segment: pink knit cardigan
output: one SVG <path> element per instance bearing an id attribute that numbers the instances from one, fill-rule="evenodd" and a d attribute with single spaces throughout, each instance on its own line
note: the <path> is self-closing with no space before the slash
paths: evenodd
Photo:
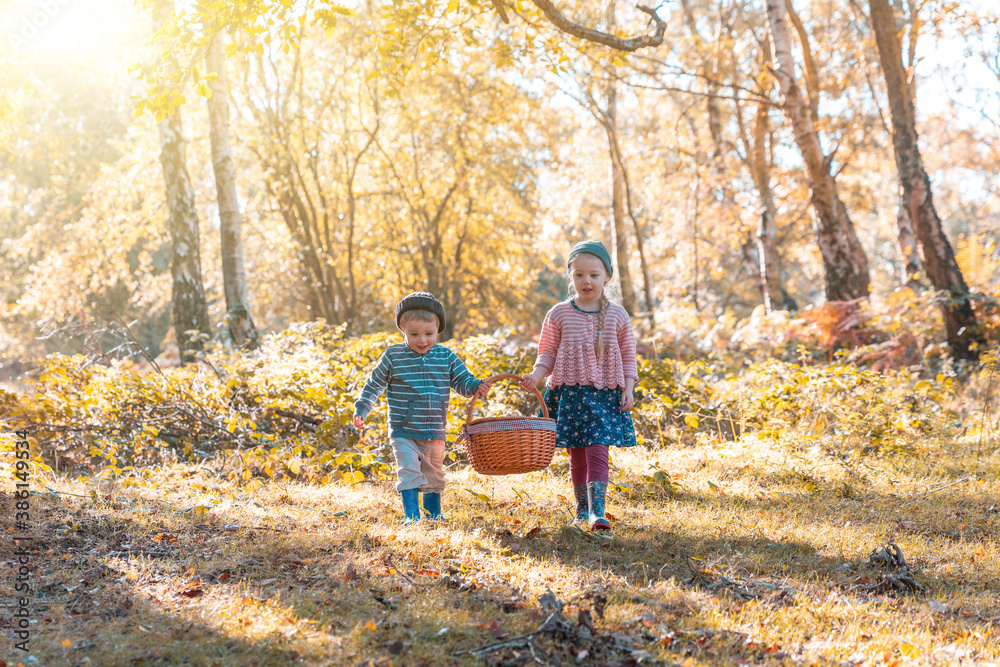
<path id="1" fill-rule="evenodd" d="M 542 326 L 535 365 L 544 369 L 549 377 L 547 386 L 572 385 L 589 385 L 598 388 L 624 388 L 626 376 L 638 382 L 635 343 L 627 312 L 617 304 L 609 303 L 604 326 L 604 355 L 599 361 L 596 356 L 595 345 L 599 314 L 578 310 L 570 300 L 554 306 L 547 314 Z"/>

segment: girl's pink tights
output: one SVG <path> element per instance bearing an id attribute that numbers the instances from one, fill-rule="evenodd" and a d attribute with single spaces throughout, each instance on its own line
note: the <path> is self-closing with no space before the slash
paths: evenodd
<path id="1" fill-rule="evenodd" d="M 608 454 L 608 446 L 595 444 L 583 447 L 569 448 L 571 480 L 574 485 L 583 484 L 590 482 L 602 482 L 607 483 L 609 477 Z"/>

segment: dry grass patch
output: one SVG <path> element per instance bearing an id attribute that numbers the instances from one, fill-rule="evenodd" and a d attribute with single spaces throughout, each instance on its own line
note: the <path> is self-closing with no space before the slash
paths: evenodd
<path id="1" fill-rule="evenodd" d="M 350 487 L 271 482 L 255 493 L 242 492 L 204 466 L 179 465 L 154 471 L 142 487 L 62 481 L 32 499 L 40 541 L 33 559 L 34 615 L 32 654 L 42 665 L 89 665 L 478 664 L 629 664 L 662 661 L 681 664 L 948 664 L 971 659 L 983 665 L 999 661 L 1000 569 L 996 525 L 1000 510 L 1000 466 L 994 443 L 985 448 L 971 437 L 914 453 L 843 459 L 824 440 L 765 440 L 747 436 L 735 442 L 701 440 L 697 446 L 658 450 L 615 451 L 610 513 L 616 518 L 610 539 L 568 527 L 571 486 L 560 458 L 550 472 L 510 478 L 484 478 L 469 470 L 452 472 L 444 499 L 446 521 L 403 527 L 397 494 L 390 483 L 366 483 Z M 869 564 L 869 555 L 889 542 L 898 545 L 909 567 L 907 571 Z M 893 580 L 908 578 L 925 590 L 899 590 Z M 6 577 L 4 594 L 10 600 L 14 578 Z M 4 559 L 12 563 L 13 547 L 4 544 Z M 7 651 L 8 665 L 25 659 Z"/>

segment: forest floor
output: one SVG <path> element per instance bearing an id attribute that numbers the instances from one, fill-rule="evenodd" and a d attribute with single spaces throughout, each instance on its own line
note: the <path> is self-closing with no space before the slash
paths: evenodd
<path id="1" fill-rule="evenodd" d="M 399 498 L 389 482 L 365 482 L 352 487 L 270 483 L 251 495 L 232 486 L 210 461 L 150 470 L 146 488 L 50 478 L 33 482 L 31 520 L 36 539 L 30 565 L 33 591 L 30 654 L 17 652 L 7 624 L 6 665 L 303 665 L 752 664 L 883 665 L 918 664 L 1000 664 L 1000 452 L 970 440 L 939 444 L 924 452 L 846 459 L 747 437 L 671 448 L 615 450 L 609 510 L 615 526 L 609 537 L 569 527 L 571 487 L 562 453 L 547 472 L 511 477 L 482 477 L 467 469 L 450 473 L 443 503 L 447 520 L 402 527 Z M 14 598 L 15 547 L 9 539 L 0 552 L 9 569 L 0 589 L 8 603 Z M 12 524 L 12 496 L 2 501 Z M 647 490 L 630 499 L 624 486 Z"/>

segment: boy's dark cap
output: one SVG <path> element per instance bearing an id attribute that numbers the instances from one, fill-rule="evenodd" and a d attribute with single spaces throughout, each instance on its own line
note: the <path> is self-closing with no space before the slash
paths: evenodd
<path id="1" fill-rule="evenodd" d="M 395 319 L 397 328 L 400 328 L 400 319 L 402 314 L 410 310 L 425 310 L 433 313 L 437 316 L 439 324 L 438 329 L 439 333 L 444 330 L 446 323 L 446 316 L 444 307 L 430 292 L 414 292 L 403 298 L 395 307 Z"/>

